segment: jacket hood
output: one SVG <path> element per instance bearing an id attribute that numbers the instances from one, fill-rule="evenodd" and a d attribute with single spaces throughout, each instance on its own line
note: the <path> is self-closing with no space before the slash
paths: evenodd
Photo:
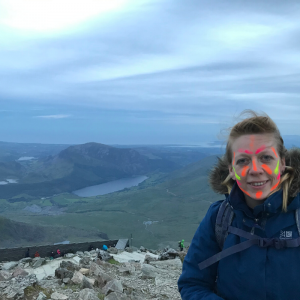
<path id="1" fill-rule="evenodd" d="M 216 193 L 223 194 L 229 194 L 226 186 L 221 184 L 227 177 L 229 173 L 228 166 L 223 157 L 218 159 L 218 161 L 211 171 L 209 177 L 209 181 L 212 188 Z M 287 151 L 285 158 L 286 160 L 286 165 L 293 167 L 294 171 L 294 176 L 293 180 L 289 189 L 289 197 L 295 197 L 300 191 L 300 148 L 294 148 Z M 231 180 L 232 186 L 235 181 Z"/>

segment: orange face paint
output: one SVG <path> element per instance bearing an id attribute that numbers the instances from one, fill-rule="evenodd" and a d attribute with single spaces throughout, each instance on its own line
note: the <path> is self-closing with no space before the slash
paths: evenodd
<path id="1" fill-rule="evenodd" d="M 270 175 L 272 174 L 272 170 L 268 167 L 270 166 L 268 166 L 264 164 L 263 163 L 262 168 Z"/>
<path id="2" fill-rule="evenodd" d="M 272 191 L 277 188 L 278 184 L 279 186 L 280 181 L 279 181 L 271 188 L 271 192 Z"/>
<path id="3" fill-rule="evenodd" d="M 240 189 L 246 194 L 250 197 L 251 197 L 249 193 L 244 190 L 239 186 Z"/>
<path id="4" fill-rule="evenodd" d="M 255 157 L 252 159 L 253 167 L 254 171 L 258 171 L 257 170 L 256 158 Z"/>
<path id="5" fill-rule="evenodd" d="M 256 197 L 259 198 L 262 196 L 263 192 L 262 191 L 258 191 L 256 194 Z"/>
<path id="6" fill-rule="evenodd" d="M 233 165 L 235 164 L 235 152 L 234 152 Z"/>
<path id="7" fill-rule="evenodd" d="M 242 173 L 241 175 L 244 176 L 242 177 L 246 176 L 246 173 L 249 168 L 249 166 L 245 166 L 244 168 L 243 166 Z"/>
<path id="8" fill-rule="evenodd" d="M 278 156 L 274 147 L 271 148 L 275 156 L 278 158 Z"/>
<path id="9" fill-rule="evenodd" d="M 251 135 L 250 140 L 250 149 L 253 150 L 254 146 L 254 135 Z"/>

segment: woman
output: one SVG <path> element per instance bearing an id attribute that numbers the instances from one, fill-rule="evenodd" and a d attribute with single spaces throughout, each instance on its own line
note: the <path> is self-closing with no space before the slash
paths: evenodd
<path id="1" fill-rule="evenodd" d="M 300 226 L 297 217 L 300 211 L 300 151 L 295 149 L 288 152 L 285 148 L 279 131 L 275 123 L 267 116 L 259 116 L 252 111 L 252 116 L 241 121 L 232 128 L 227 144 L 225 156 L 220 160 L 210 175 L 210 183 L 215 192 L 226 194 L 226 200 L 213 203 L 201 223 L 196 232 L 184 261 L 182 273 L 177 284 L 183 300 L 219 300 L 223 299 L 230 300 L 267 300 L 300 299 L 300 240 L 299 236 Z M 225 217 L 226 211 L 230 212 Z"/>

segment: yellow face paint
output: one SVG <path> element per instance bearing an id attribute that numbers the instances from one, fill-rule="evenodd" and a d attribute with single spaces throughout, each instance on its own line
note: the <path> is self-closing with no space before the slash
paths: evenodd
<path id="1" fill-rule="evenodd" d="M 240 176 L 236 173 L 234 166 L 232 166 L 235 173 L 235 175 L 237 179 L 237 180 L 241 180 Z"/>
<path id="2" fill-rule="evenodd" d="M 277 165 L 274 171 L 275 174 L 277 175 L 279 171 L 279 161 L 278 159 Z"/>

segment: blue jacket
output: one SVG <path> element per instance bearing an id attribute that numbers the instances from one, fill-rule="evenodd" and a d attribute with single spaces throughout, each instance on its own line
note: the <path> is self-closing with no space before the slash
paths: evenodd
<path id="1" fill-rule="evenodd" d="M 215 237 L 215 224 L 218 210 L 222 200 L 212 204 L 197 230 L 184 261 L 181 275 L 178 281 L 178 286 L 183 300 L 222 300 L 296 300 L 300 299 L 300 247 L 277 249 L 273 247 L 263 248 L 255 245 L 245 250 L 224 258 L 218 262 L 200 271 L 198 264 L 217 253 L 221 251 Z M 235 215 L 231 225 L 248 232 L 257 224 L 254 234 L 264 238 L 294 239 L 299 237 L 298 231 L 295 219 L 295 210 L 300 207 L 300 193 L 290 199 L 287 213 L 282 212 L 282 190 L 273 194 L 261 204 L 252 210 L 246 205 L 243 194 L 236 184 L 228 197 L 228 199 L 233 208 Z M 230 233 L 223 244 L 225 249 L 245 241 L 246 239 Z M 213 293 L 217 276 L 217 294 Z"/>

